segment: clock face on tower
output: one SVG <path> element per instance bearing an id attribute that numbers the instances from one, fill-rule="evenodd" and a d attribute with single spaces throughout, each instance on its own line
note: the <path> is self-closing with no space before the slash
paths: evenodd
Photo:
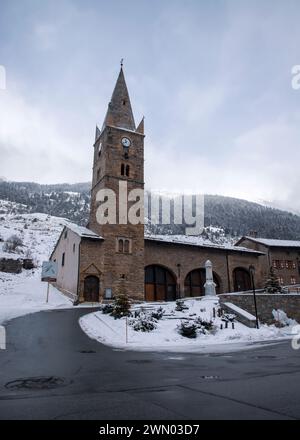
<path id="1" fill-rule="evenodd" d="M 129 147 L 131 146 L 131 142 L 129 138 L 125 137 L 123 137 L 121 143 L 122 141 L 122 144 L 123 146 L 128 148 Z"/>

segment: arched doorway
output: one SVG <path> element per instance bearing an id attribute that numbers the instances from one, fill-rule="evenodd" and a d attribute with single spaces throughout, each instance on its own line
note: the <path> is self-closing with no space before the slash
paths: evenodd
<path id="1" fill-rule="evenodd" d="M 99 302 L 99 278 L 96 276 L 87 276 L 84 280 L 84 301 L 89 302 Z"/>
<path id="2" fill-rule="evenodd" d="M 239 267 L 239 268 L 234 269 L 233 273 L 234 287 L 234 291 L 237 292 L 243 291 L 247 291 L 251 290 L 251 280 L 249 271 L 247 269 Z"/>
<path id="3" fill-rule="evenodd" d="M 185 283 L 184 287 L 185 297 L 197 297 L 205 295 L 205 290 L 204 285 L 206 281 L 206 271 L 203 267 L 202 269 L 197 269 L 192 271 L 187 275 L 185 279 Z M 216 293 L 219 294 L 220 292 L 220 284 L 219 277 L 214 273 L 213 275 L 216 286 Z"/>
<path id="4" fill-rule="evenodd" d="M 152 265 L 145 268 L 145 297 L 146 301 L 176 301 L 176 282 L 175 278 L 171 272 L 167 269 L 161 266 L 156 265 Z"/>

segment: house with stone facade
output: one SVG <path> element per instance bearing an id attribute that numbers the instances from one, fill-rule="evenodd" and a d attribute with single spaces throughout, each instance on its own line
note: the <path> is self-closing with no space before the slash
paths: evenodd
<path id="1" fill-rule="evenodd" d="M 121 68 L 101 130 L 97 126 L 95 141 L 93 147 L 93 162 L 90 219 L 86 228 L 69 225 L 65 227 L 55 247 L 50 259 L 58 264 L 57 287 L 78 302 L 97 302 L 103 299 L 110 299 L 121 289 L 125 289 L 133 300 L 166 301 L 184 297 L 198 297 L 204 294 L 205 272 L 205 261 L 210 260 L 213 265 L 213 274 L 217 293 L 251 290 L 251 284 L 249 267 L 255 267 L 255 281 L 258 288 L 263 284 L 263 274 L 261 260 L 265 261 L 264 249 L 257 249 L 250 246 L 236 246 L 216 245 L 205 242 L 198 237 L 145 236 L 144 228 L 143 209 L 139 208 L 141 221 L 136 223 L 125 221 L 122 209 L 120 187 L 128 194 L 142 194 L 144 190 L 144 118 L 136 128 L 123 68 Z M 115 198 L 114 221 L 99 221 L 99 210 L 111 195 Z M 138 201 L 138 196 L 136 200 L 129 199 L 125 219 Z M 107 215 L 108 210 L 101 213 Z"/>
<path id="2" fill-rule="evenodd" d="M 238 246 L 243 246 L 263 253 L 263 255 L 260 259 L 261 275 L 266 280 L 271 266 L 274 268 L 281 284 L 286 286 L 300 284 L 300 241 L 259 238 L 251 236 L 244 236 L 235 244 Z"/>

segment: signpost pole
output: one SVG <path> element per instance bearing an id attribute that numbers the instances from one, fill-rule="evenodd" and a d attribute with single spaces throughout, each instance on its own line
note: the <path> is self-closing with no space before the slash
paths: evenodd
<path id="1" fill-rule="evenodd" d="M 47 286 L 47 296 L 46 303 L 50 302 L 49 301 L 49 296 L 50 284 L 48 281 Z"/>
<path id="2" fill-rule="evenodd" d="M 58 271 L 56 262 L 48 261 L 45 262 L 43 262 L 42 269 L 41 281 L 43 282 L 47 282 L 47 288 L 46 303 L 50 302 L 49 301 L 50 286 L 50 282 L 56 282 L 57 280 L 57 271 Z"/>

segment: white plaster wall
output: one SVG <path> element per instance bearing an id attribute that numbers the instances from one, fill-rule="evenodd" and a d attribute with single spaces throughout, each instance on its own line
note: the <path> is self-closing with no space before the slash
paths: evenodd
<path id="1" fill-rule="evenodd" d="M 56 285 L 61 289 L 74 294 L 77 295 L 78 275 L 79 246 L 81 241 L 81 238 L 71 230 L 67 229 L 67 235 L 66 239 L 63 233 L 54 252 L 51 259 L 52 261 L 56 261 L 58 265 L 58 274 L 57 281 Z M 65 254 L 65 263 L 62 267 L 62 257 L 64 252 Z M 75 244 L 75 251 L 73 248 Z"/>

